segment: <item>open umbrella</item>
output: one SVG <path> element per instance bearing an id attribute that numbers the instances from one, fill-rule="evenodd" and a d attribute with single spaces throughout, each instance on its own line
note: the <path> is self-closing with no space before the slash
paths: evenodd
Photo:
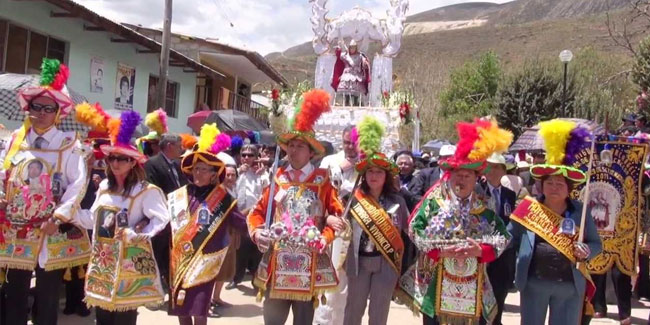
<path id="1" fill-rule="evenodd" d="M 18 93 L 21 89 L 39 85 L 40 79 L 40 75 L 14 74 L 0 74 L 0 114 L 9 120 L 22 121 L 26 118 L 26 113 L 20 107 L 17 100 Z M 57 128 L 62 131 L 75 131 L 85 133 L 91 128 L 77 121 L 76 122 L 74 110 L 64 118 L 63 118 Z M 84 96 L 68 88 L 72 101 L 77 104 L 87 101 Z"/>
<path id="2" fill-rule="evenodd" d="M 215 110 L 205 119 L 205 123 L 217 123 L 217 127 L 222 131 L 237 130 L 245 130 L 258 131 L 269 130 L 266 126 L 251 116 L 243 112 L 236 110 Z"/>
<path id="3" fill-rule="evenodd" d="M 435 139 L 437 140 L 433 140 L 429 141 L 421 147 L 422 151 L 428 151 L 432 153 L 435 156 L 439 155 L 439 152 L 442 147 L 442 146 L 451 144 L 449 141 L 445 140 L 441 140 Z"/>
<path id="4" fill-rule="evenodd" d="M 509 151 L 514 152 L 523 150 L 531 152 L 532 151 L 540 151 L 544 150 L 544 144 L 543 140 L 539 134 L 539 126 L 536 126 L 526 129 L 518 139 L 513 143 L 509 149 Z M 600 135 L 605 133 L 605 128 L 597 123 L 593 121 L 583 119 L 571 118 L 562 118 L 560 119 L 574 122 L 588 129 L 593 135 Z"/>
<path id="5" fill-rule="evenodd" d="M 213 111 L 207 110 L 202 110 L 204 111 L 199 111 L 192 114 L 188 116 L 187 122 L 187 126 L 191 128 L 197 135 L 198 133 L 199 135 L 201 126 L 203 125 L 207 118 Z"/>

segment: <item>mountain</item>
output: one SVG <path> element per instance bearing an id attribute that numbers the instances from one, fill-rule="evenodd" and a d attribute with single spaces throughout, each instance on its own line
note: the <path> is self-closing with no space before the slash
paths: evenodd
<path id="1" fill-rule="evenodd" d="M 615 56 L 624 56 L 623 50 L 613 45 L 605 23 L 605 13 L 610 12 L 619 16 L 625 14 L 623 9 L 629 5 L 629 0 L 517 0 L 502 4 L 483 2 L 465 3 L 438 8 L 413 15 L 407 18 L 401 51 L 394 61 L 394 72 L 399 75 L 418 73 L 417 63 L 425 62 L 446 71 L 481 52 L 493 50 L 500 56 L 505 64 L 520 62 L 526 59 L 549 55 L 555 56 L 563 49 L 571 49 L 576 51 L 584 47 L 591 47 L 600 52 L 610 53 Z M 310 42 L 291 47 L 283 52 L 277 52 L 267 55 L 267 59 L 292 82 L 296 82 L 313 78 L 316 58 Z M 366 53 L 371 57 L 378 51 L 375 44 Z"/>

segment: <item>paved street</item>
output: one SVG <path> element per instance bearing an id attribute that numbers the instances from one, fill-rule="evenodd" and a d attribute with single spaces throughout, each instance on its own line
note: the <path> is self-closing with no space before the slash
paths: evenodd
<path id="1" fill-rule="evenodd" d="M 208 324 L 213 325 L 256 325 L 263 324 L 261 303 L 256 303 L 254 292 L 249 282 L 244 285 L 240 286 L 240 290 L 224 290 L 221 298 L 235 306 L 221 309 L 222 318 L 210 318 Z M 405 307 L 392 303 L 388 324 L 411 325 L 421 325 L 421 318 L 415 317 L 412 312 Z M 164 311 L 153 312 L 141 307 L 137 324 L 146 324 L 167 325 L 178 324 L 177 318 L 168 316 Z M 506 311 L 502 322 L 507 325 L 520 324 L 519 314 L 519 295 L 515 293 L 508 295 Z M 646 324 L 650 306 L 650 302 L 638 302 L 633 299 L 633 324 Z M 94 316 L 83 318 L 76 316 L 66 316 L 61 314 L 59 323 L 65 325 L 85 325 L 94 324 Z M 616 324 L 617 307 L 609 304 L 608 312 L 611 319 L 601 319 L 593 320 L 590 324 Z M 367 324 L 367 316 L 362 324 Z M 287 323 L 291 325 L 291 315 Z"/>

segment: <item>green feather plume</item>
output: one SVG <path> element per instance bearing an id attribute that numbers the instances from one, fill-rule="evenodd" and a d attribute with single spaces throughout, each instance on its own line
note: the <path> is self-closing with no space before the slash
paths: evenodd
<path id="1" fill-rule="evenodd" d="M 384 135 L 384 126 L 375 118 L 367 114 L 362 121 L 357 125 L 357 129 L 359 134 L 359 142 L 358 146 L 360 151 L 367 156 L 369 156 L 375 153 L 380 151 L 381 143 L 382 139 Z"/>
<path id="2" fill-rule="evenodd" d="M 300 96 L 300 98 L 296 103 L 294 107 L 294 112 L 293 116 L 289 119 L 288 124 L 288 130 L 294 130 L 294 127 L 296 119 L 301 109 L 304 100 L 303 96 Z"/>
<path id="3" fill-rule="evenodd" d="M 56 59 L 52 59 L 44 58 L 41 66 L 40 85 L 45 86 L 52 84 L 55 78 L 55 77 L 59 70 L 60 65 L 60 61 Z"/>

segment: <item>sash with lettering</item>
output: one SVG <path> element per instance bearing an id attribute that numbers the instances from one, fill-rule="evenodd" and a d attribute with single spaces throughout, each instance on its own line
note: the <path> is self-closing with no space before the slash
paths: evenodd
<path id="1" fill-rule="evenodd" d="M 526 196 L 512 213 L 510 219 L 518 223 L 528 230 L 531 231 L 545 240 L 561 253 L 574 264 L 577 262 L 573 254 L 573 243 L 578 240 L 579 229 L 577 225 L 575 235 L 571 236 L 559 233 L 561 222 L 563 218 L 533 198 Z M 578 263 L 578 271 L 587 279 L 586 294 L 585 300 L 590 301 L 595 292 L 595 286 L 587 270 L 585 263 Z"/>
<path id="2" fill-rule="evenodd" d="M 228 249 L 228 245 L 223 243 L 207 251 L 206 246 L 223 223 L 237 202 L 227 192 L 220 184 L 204 199 L 210 214 L 207 226 L 200 225 L 198 221 L 200 209 L 203 203 L 195 204 L 192 210 L 188 211 L 190 204 L 187 191 L 187 185 L 168 195 L 169 208 L 171 213 L 172 245 L 170 259 L 171 287 L 172 291 L 171 295 L 174 305 L 182 306 L 185 296 L 185 290 L 214 280 L 220 269 Z"/>
<path id="3" fill-rule="evenodd" d="M 361 190 L 357 190 L 353 198 L 350 213 L 372 240 L 376 248 L 394 269 L 400 275 L 401 269 L 402 258 L 404 251 L 404 244 L 400 235 L 400 231 L 392 222 L 391 218 L 381 206 L 381 205 L 372 198 L 362 193 Z"/>

